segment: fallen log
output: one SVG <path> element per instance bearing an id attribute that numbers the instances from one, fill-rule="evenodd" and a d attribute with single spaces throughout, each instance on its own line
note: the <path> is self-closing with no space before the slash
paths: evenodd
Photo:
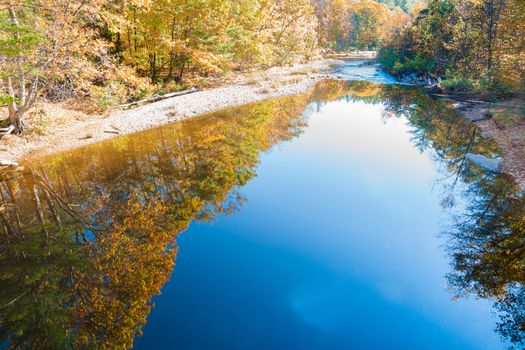
<path id="1" fill-rule="evenodd" d="M 136 101 L 130 103 L 118 105 L 116 107 L 118 108 L 125 109 L 145 104 L 159 101 L 170 98 L 184 95 L 193 93 L 198 91 L 198 89 L 194 88 L 192 88 L 187 90 L 176 92 L 170 93 L 162 95 L 157 95 L 147 99 Z"/>
<path id="2" fill-rule="evenodd" d="M 519 109 L 523 107 L 524 106 L 518 105 L 511 105 L 503 103 L 484 101 L 480 100 L 476 100 L 466 99 L 462 98 L 455 93 L 453 94 L 445 94 L 439 93 L 427 92 L 428 94 L 433 96 L 439 98 L 445 99 L 453 101 L 459 101 L 463 103 L 478 104 L 483 104 L 497 106 L 502 107 Z"/>

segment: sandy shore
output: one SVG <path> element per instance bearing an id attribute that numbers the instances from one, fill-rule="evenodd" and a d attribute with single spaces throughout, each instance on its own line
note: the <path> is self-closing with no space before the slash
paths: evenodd
<path id="1" fill-rule="evenodd" d="M 68 118 L 61 118 L 61 122 L 55 122 L 52 131 L 48 131 L 43 135 L 26 138 L 8 135 L 0 140 L 0 159 L 16 161 L 23 159 L 70 149 L 88 144 L 158 126 L 179 120 L 227 108 L 276 97 L 298 94 L 308 91 L 318 82 L 329 77 L 328 71 L 332 65 L 338 62 L 334 60 L 321 60 L 289 67 L 276 67 L 266 70 L 247 73 L 240 76 L 220 87 L 171 98 L 127 110 L 115 110 L 106 116 L 100 115 L 88 116 L 64 110 L 57 106 L 46 106 L 50 115 L 61 115 L 68 114 Z"/>

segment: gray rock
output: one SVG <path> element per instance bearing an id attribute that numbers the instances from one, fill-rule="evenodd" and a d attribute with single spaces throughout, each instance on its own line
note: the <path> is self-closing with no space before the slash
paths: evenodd
<path id="1" fill-rule="evenodd" d="M 503 160 L 500 158 L 489 158 L 483 155 L 479 154 L 467 153 L 466 156 L 467 159 L 474 164 L 488 171 L 497 173 L 501 172 L 503 164 Z"/>
<path id="2" fill-rule="evenodd" d="M 492 114 L 488 111 L 483 109 L 474 109 L 476 110 L 471 110 L 470 112 L 465 114 L 466 117 L 469 121 L 474 122 L 489 120 L 492 118 Z"/>
<path id="3" fill-rule="evenodd" d="M 455 102 L 457 103 L 453 103 L 453 105 L 452 105 L 454 109 L 463 110 L 470 108 L 471 106 L 468 104 L 460 102 Z"/>

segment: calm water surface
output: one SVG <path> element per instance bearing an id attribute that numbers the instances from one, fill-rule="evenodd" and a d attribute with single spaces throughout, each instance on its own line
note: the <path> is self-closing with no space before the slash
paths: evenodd
<path id="1" fill-rule="evenodd" d="M 460 118 L 445 103 L 436 102 L 414 89 L 363 82 L 328 81 L 320 84 L 313 93 L 263 102 L 210 115 L 28 163 L 25 170 L 3 174 L 4 230 L 0 268 L 1 334 L 4 347 L 84 348 L 191 349 L 503 349 L 521 346 L 523 323 L 523 203 L 511 179 L 485 172 L 464 159 L 467 152 L 496 156 L 499 148 Z"/>

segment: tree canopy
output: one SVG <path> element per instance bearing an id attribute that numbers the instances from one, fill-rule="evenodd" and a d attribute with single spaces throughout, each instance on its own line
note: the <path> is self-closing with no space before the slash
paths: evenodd
<path id="1" fill-rule="evenodd" d="M 420 74 L 438 76 L 444 78 L 443 86 L 451 89 L 466 90 L 497 91 L 501 93 L 523 91 L 525 79 L 525 3 L 520 0 L 430 0 L 427 7 L 419 12 L 411 25 L 405 28 L 383 48 L 382 55 L 386 68 L 396 74 L 415 72 Z"/>

